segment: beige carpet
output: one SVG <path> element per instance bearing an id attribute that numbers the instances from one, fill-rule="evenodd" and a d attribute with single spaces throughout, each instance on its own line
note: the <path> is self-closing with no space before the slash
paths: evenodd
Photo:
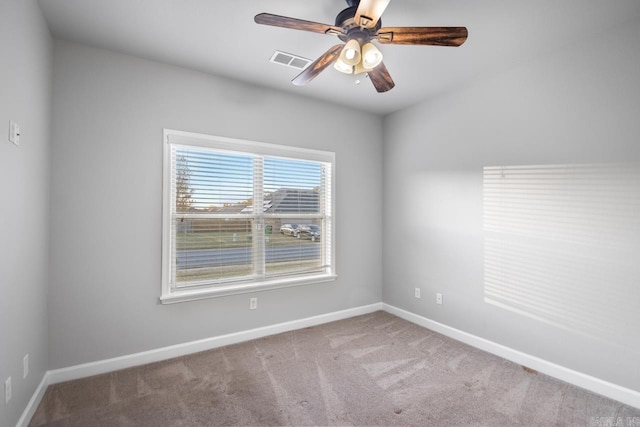
<path id="1" fill-rule="evenodd" d="M 49 387 L 30 425 L 86 426 L 347 425 L 482 426 L 640 426 L 640 410 L 585 391 L 455 341 L 384 312 L 371 314 L 256 340 L 170 360 L 75 381 L 53 385 Z"/>

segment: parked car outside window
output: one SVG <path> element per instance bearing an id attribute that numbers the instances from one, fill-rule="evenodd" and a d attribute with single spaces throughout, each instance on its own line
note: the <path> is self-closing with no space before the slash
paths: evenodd
<path id="1" fill-rule="evenodd" d="M 320 239 L 320 226 L 312 224 L 310 225 L 303 225 L 298 228 L 297 233 L 297 237 L 300 239 L 309 239 L 314 242 Z"/>
<path id="2" fill-rule="evenodd" d="M 298 224 L 283 224 L 280 228 L 280 232 L 285 235 L 290 235 L 296 237 L 297 237 L 299 226 Z"/>

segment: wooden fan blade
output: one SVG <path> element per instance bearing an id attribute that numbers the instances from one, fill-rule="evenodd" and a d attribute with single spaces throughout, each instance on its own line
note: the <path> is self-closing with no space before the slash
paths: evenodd
<path id="1" fill-rule="evenodd" d="M 453 46 L 456 47 L 462 45 L 466 40 L 468 36 L 468 32 L 466 27 L 384 27 L 379 30 L 376 35 L 378 42 L 385 44 L 418 45 Z"/>
<path id="2" fill-rule="evenodd" d="M 395 84 L 383 62 L 382 61 L 379 65 L 372 70 L 367 72 L 370 79 L 377 91 L 377 92 L 382 93 L 391 90 L 395 85 Z"/>
<path id="3" fill-rule="evenodd" d="M 322 71 L 335 62 L 338 58 L 344 45 L 343 44 L 339 44 L 332 47 L 292 80 L 292 84 L 299 86 L 305 85 L 319 75 Z"/>
<path id="4" fill-rule="evenodd" d="M 373 28 L 380 18 L 390 1 L 391 0 L 360 0 L 359 4 L 354 17 L 354 20 L 356 24 L 366 28 Z"/>
<path id="5" fill-rule="evenodd" d="M 255 22 L 259 24 L 267 25 L 286 28 L 313 32 L 318 33 L 336 35 L 341 35 L 345 33 L 342 28 L 320 23 L 293 18 L 266 13 L 260 13 L 254 17 Z"/>

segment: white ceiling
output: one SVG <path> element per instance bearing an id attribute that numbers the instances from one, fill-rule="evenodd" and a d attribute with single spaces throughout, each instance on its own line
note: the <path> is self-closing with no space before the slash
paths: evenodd
<path id="1" fill-rule="evenodd" d="M 305 96 L 327 100 L 361 110 L 381 114 L 397 111 L 486 73 L 495 71 L 586 39 L 597 38 L 600 33 L 628 21 L 640 18 L 640 0 L 392 0 L 383 16 L 383 26 L 466 26 L 470 32 L 467 42 L 459 48 L 448 47 L 381 45 L 385 63 L 396 83 L 396 88 L 379 95 L 368 80 L 355 86 L 354 78 L 329 68 L 305 87 L 294 86 L 289 81 L 298 74 L 298 70 L 267 62 L 274 51 L 279 50 L 315 59 L 340 40 L 332 36 L 254 24 L 253 17 L 261 11 L 333 25 L 337 13 L 348 6 L 343 0 L 38 0 L 54 36 L 202 71 Z"/>

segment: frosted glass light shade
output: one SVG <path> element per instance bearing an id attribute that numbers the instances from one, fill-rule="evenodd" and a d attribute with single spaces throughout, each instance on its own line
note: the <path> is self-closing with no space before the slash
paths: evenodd
<path id="1" fill-rule="evenodd" d="M 381 63 L 383 58 L 382 53 L 370 42 L 365 44 L 362 48 L 362 64 L 365 69 L 370 70 L 376 67 Z"/>
<path id="2" fill-rule="evenodd" d="M 360 46 L 357 40 L 351 38 L 345 45 L 340 55 L 340 60 L 346 64 L 350 66 L 354 66 L 361 61 L 361 51 Z"/>
<path id="3" fill-rule="evenodd" d="M 340 58 L 338 58 L 334 64 L 334 68 L 339 71 L 346 74 L 352 74 L 353 72 L 353 66 L 350 65 L 346 63 Z"/>

